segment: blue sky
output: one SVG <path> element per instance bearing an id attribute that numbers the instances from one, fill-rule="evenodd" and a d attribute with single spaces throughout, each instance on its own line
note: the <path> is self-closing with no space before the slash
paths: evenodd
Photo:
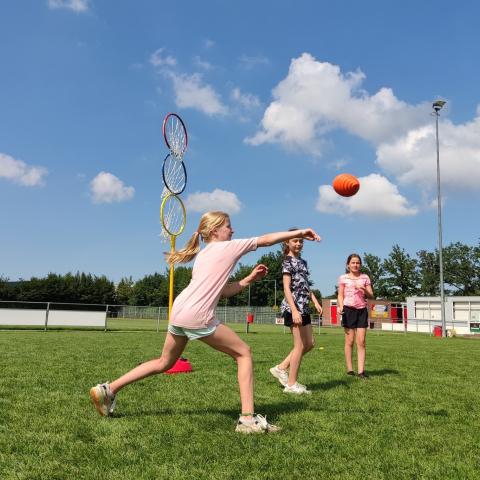
<path id="1" fill-rule="evenodd" d="M 117 280 L 130 274 L 135 279 L 165 268 L 158 213 L 162 188 L 161 164 L 167 152 L 160 132 L 164 115 L 176 111 L 187 124 L 190 145 L 184 157 L 190 181 L 182 195 L 188 210 L 187 228 L 178 241 L 181 246 L 195 229 L 202 211 L 219 208 L 230 212 L 237 239 L 293 227 L 313 226 L 323 238 L 321 245 L 307 245 L 304 252 L 316 286 L 325 294 L 331 294 L 348 254 L 370 252 L 385 258 L 396 242 L 414 256 L 419 249 L 433 250 L 437 243 L 435 140 L 431 103 L 440 97 L 448 101 L 440 120 L 440 148 L 444 210 L 444 245 L 457 240 L 472 245 L 479 239 L 480 147 L 480 66 L 478 58 L 480 7 L 474 2 L 349 2 L 305 1 L 181 2 L 90 0 L 4 0 L 0 9 L 0 274 L 12 280 L 80 270 Z M 340 198 L 330 187 L 334 177 L 345 171 L 361 178 L 360 193 L 349 199 Z M 251 265 L 266 249 L 243 258 Z"/>

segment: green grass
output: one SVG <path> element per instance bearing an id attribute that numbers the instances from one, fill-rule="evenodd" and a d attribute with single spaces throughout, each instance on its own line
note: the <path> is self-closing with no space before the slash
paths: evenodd
<path id="1" fill-rule="evenodd" d="M 324 330 L 316 338 L 317 346 L 303 361 L 300 380 L 314 390 L 310 397 L 287 397 L 268 371 L 290 348 L 291 337 L 280 327 L 254 325 L 252 334 L 243 335 L 252 347 L 255 360 L 256 390 L 256 410 L 284 429 L 279 434 L 244 436 L 234 433 L 239 407 L 234 361 L 199 342 L 192 342 L 185 353 L 195 370 L 192 374 L 153 377 L 126 388 L 119 396 L 116 418 L 100 418 L 90 403 L 87 390 L 95 383 L 115 378 L 140 362 L 158 356 L 163 343 L 164 333 L 147 332 L 41 331 L 0 331 L 0 479 L 9 479 L 320 479 L 470 479 L 478 478 L 480 469 L 479 451 L 480 439 L 478 373 L 480 343 L 470 339 L 443 339 L 413 334 L 379 334 L 369 331 L 367 370 L 371 378 L 365 382 L 345 375 L 343 356 L 343 337 L 340 330 Z"/>

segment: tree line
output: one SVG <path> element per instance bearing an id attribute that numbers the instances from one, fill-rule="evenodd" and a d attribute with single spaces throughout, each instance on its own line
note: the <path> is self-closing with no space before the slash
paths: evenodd
<path id="1" fill-rule="evenodd" d="M 7 278 L 0 277 L 0 300 L 127 305 L 168 306 L 169 286 L 169 273 L 167 269 L 164 273 L 153 273 L 135 281 L 130 277 L 123 277 L 117 285 L 105 276 L 98 276 L 79 272 L 62 275 L 51 273 L 44 278 L 33 278 L 10 283 Z M 439 267 L 438 250 L 433 251 L 421 250 L 413 257 L 398 245 L 394 245 L 385 260 L 371 253 L 363 253 L 363 271 L 370 276 L 376 297 L 402 302 L 408 296 L 439 296 Z M 443 248 L 443 256 L 445 289 L 447 294 L 464 295 L 480 295 L 480 242 L 473 247 L 456 241 Z M 221 300 L 221 305 L 236 306 L 265 306 L 278 307 L 283 297 L 282 270 L 283 253 L 279 250 L 262 255 L 258 261 L 268 266 L 270 272 L 264 280 L 254 283 L 236 296 Z M 191 277 L 192 267 L 179 266 L 175 270 L 174 294 L 175 296 L 189 284 Z M 247 276 L 254 266 L 240 263 L 230 280 L 235 281 Z M 319 300 L 323 297 L 321 292 L 312 285 L 312 289 Z M 336 293 L 329 297 L 336 297 Z"/>
<path id="2" fill-rule="evenodd" d="M 440 271 L 439 252 L 437 248 L 433 251 L 421 250 L 417 252 L 416 257 L 412 257 L 402 248 L 398 245 L 394 245 L 387 258 L 383 260 L 374 254 L 365 253 L 363 257 L 363 270 L 370 276 L 374 289 L 375 297 L 401 301 L 410 296 L 440 296 Z M 480 295 L 480 240 L 477 245 L 471 246 L 458 242 L 451 243 L 442 249 L 444 285 L 446 294 L 450 295 L 469 296 Z"/>

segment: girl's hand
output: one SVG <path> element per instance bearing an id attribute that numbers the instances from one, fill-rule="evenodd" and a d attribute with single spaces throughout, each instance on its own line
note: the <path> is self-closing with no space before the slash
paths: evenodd
<path id="1" fill-rule="evenodd" d="M 292 312 L 292 317 L 293 323 L 297 325 L 301 325 L 302 323 L 302 319 L 301 314 L 297 311 L 293 313 Z"/>
<path id="2" fill-rule="evenodd" d="M 321 241 L 321 237 L 312 229 L 310 228 L 305 229 L 301 230 L 301 234 L 302 238 L 303 238 L 310 241 L 315 241 L 319 242 Z"/>
<path id="3" fill-rule="evenodd" d="M 261 279 L 265 277 L 268 273 L 268 268 L 266 265 L 262 264 L 257 264 L 252 271 L 249 276 L 251 281 L 256 281 Z"/>
<path id="4" fill-rule="evenodd" d="M 315 306 L 316 310 L 319 315 L 322 315 L 323 311 L 323 310 L 320 304 L 317 303 Z"/>

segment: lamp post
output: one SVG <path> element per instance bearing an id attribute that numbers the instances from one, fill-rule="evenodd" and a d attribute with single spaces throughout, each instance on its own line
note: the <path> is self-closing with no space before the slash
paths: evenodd
<path id="1" fill-rule="evenodd" d="M 442 109 L 446 102 L 442 100 L 436 100 L 432 105 L 434 112 L 436 128 L 436 149 L 437 157 L 436 161 L 437 171 L 437 201 L 438 223 L 438 238 L 439 260 L 440 286 L 441 313 L 442 329 L 442 337 L 446 337 L 446 329 L 445 306 L 444 289 L 443 266 L 443 255 L 442 232 L 442 211 L 441 196 L 440 173 L 439 139 L 438 121 L 440 116 L 439 112 Z"/>

